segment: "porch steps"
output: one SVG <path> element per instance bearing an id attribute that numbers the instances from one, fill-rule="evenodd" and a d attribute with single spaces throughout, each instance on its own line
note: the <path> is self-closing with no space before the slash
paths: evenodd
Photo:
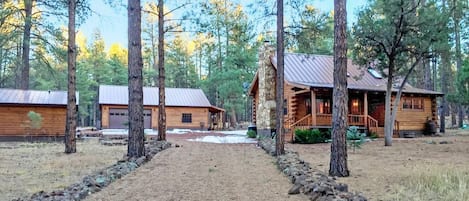
<path id="1" fill-rule="evenodd" d="M 285 129 L 285 138 L 284 138 L 286 142 L 290 142 L 291 143 L 293 142 L 292 137 L 293 139 L 293 130 L 291 129 Z"/>
<path id="2" fill-rule="evenodd" d="M 384 138 L 384 127 L 378 127 L 377 130 L 377 134 L 379 138 Z"/>
<path id="3" fill-rule="evenodd" d="M 384 138 L 385 136 L 384 127 L 378 127 L 377 132 L 378 137 L 380 138 Z M 398 132 L 395 130 L 394 129 L 393 138 L 398 138 L 400 137 Z"/>

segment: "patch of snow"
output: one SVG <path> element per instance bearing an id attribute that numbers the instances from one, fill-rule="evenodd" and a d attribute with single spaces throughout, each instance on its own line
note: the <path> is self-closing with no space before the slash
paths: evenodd
<path id="1" fill-rule="evenodd" d="M 215 131 L 216 133 L 220 133 L 228 135 L 241 135 L 246 136 L 247 134 L 247 130 L 235 130 L 233 131 Z"/>
<path id="2" fill-rule="evenodd" d="M 194 132 L 190 129 L 174 129 L 170 130 L 167 130 L 167 133 L 174 134 L 184 134 L 192 132 Z"/>
<path id="3" fill-rule="evenodd" d="M 214 143 L 256 143 L 258 142 L 254 139 L 245 137 L 246 136 L 206 136 L 202 137 L 194 139 L 189 139 L 189 141 L 203 142 Z"/>
<path id="4" fill-rule="evenodd" d="M 126 129 L 103 129 L 101 130 L 103 135 L 128 135 L 128 130 Z M 157 135 L 158 133 L 158 131 L 157 130 L 149 129 L 144 129 L 144 133 L 147 135 Z"/>

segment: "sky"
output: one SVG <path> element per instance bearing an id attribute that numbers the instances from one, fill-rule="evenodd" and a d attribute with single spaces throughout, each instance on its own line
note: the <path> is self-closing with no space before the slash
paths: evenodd
<path id="1" fill-rule="evenodd" d="M 112 7 L 104 3 L 104 0 L 92 0 L 91 3 L 91 7 L 93 14 L 81 25 L 78 28 L 86 37 L 89 41 L 96 29 L 100 31 L 105 41 L 107 49 L 112 43 L 119 43 L 126 48 L 127 44 L 127 9 L 121 6 Z M 349 0 L 347 3 L 347 16 L 349 25 L 356 21 L 356 10 L 366 4 L 368 0 Z M 333 10 L 333 4 L 334 0 L 311 0 L 314 7 L 326 12 Z"/>

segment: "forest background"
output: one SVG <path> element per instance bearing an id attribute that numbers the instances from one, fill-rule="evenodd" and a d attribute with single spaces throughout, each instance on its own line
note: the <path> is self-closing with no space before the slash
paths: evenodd
<path id="1" fill-rule="evenodd" d="M 275 2 L 266 0 L 243 1 L 239 0 L 204 0 L 190 1 L 179 0 L 165 2 L 165 53 L 166 87 L 202 88 L 212 104 L 226 109 L 227 120 L 234 126 L 240 121 L 249 121 L 251 108 L 246 92 L 257 69 L 257 48 L 265 41 L 275 41 Z M 67 32 L 66 27 L 67 7 L 59 1 L 29 0 L 22 1 L 6 0 L 0 2 L 0 88 L 24 88 L 42 90 L 67 90 Z M 123 1 L 103 1 L 90 1 L 78 8 L 77 63 L 77 89 L 80 93 L 79 114 L 78 125 L 83 126 L 95 126 L 99 125 L 98 86 L 102 84 L 127 85 L 126 10 L 126 6 Z M 452 117 L 452 124 L 456 125 L 456 118 L 458 110 L 465 110 L 457 104 L 468 105 L 467 85 L 464 92 L 464 79 L 467 84 L 469 61 L 467 56 L 469 52 L 467 2 L 459 0 L 437 1 L 442 10 L 448 8 L 449 21 L 446 25 L 448 38 L 446 52 L 441 51 L 426 60 L 416 69 L 409 81 L 413 86 L 440 91 L 448 94 L 449 103 L 445 105 Z M 285 3 L 285 38 L 286 52 L 332 55 L 333 39 L 333 1 L 323 1 L 291 0 Z M 143 5 L 142 36 L 143 40 L 144 86 L 157 86 L 157 51 L 158 41 L 157 6 L 155 2 L 146 1 Z M 354 47 L 353 31 L 357 10 L 367 6 L 367 0 L 348 2 L 349 47 Z M 29 78 L 25 84 L 23 77 L 25 62 L 29 65 Z M 114 19 L 104 19 L 102 8 L 111 12 Z M 31 2 L 31 15 L 26 15 L 27 2 Z M 25 51 L 25 43 L 29 44 L 29 51 Z M 347 52 L 352 57 L 353 51 Z"/>

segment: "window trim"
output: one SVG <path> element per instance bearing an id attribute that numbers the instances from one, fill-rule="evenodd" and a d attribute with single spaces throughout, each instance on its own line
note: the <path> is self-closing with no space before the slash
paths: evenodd
<path id="1" fill-rule="evenodd" d="M 332 114 L 332 99 L 327 97 L 318 97 L 320 98 L 316 98 L 316 114 Z M 320 103 L 322 102 L 323 104 L 321 105 Z M 323 111 L 322 113 L 320 112 Z M 321 108 L 322 105 L 322 109 Z"/>
<path id="2" fill-rule="evenodd" d="M 182 113 L 181 118 L 181 122 L 184 123 L 192 123 L 192 113 Z"/>
<path id="3" fill-rule="evenodd" d="M 402 97 L 402 110 L 407 111 L 424 111 L 425 107 L 425 102 L 423 98 L 419 97 Z"/>

